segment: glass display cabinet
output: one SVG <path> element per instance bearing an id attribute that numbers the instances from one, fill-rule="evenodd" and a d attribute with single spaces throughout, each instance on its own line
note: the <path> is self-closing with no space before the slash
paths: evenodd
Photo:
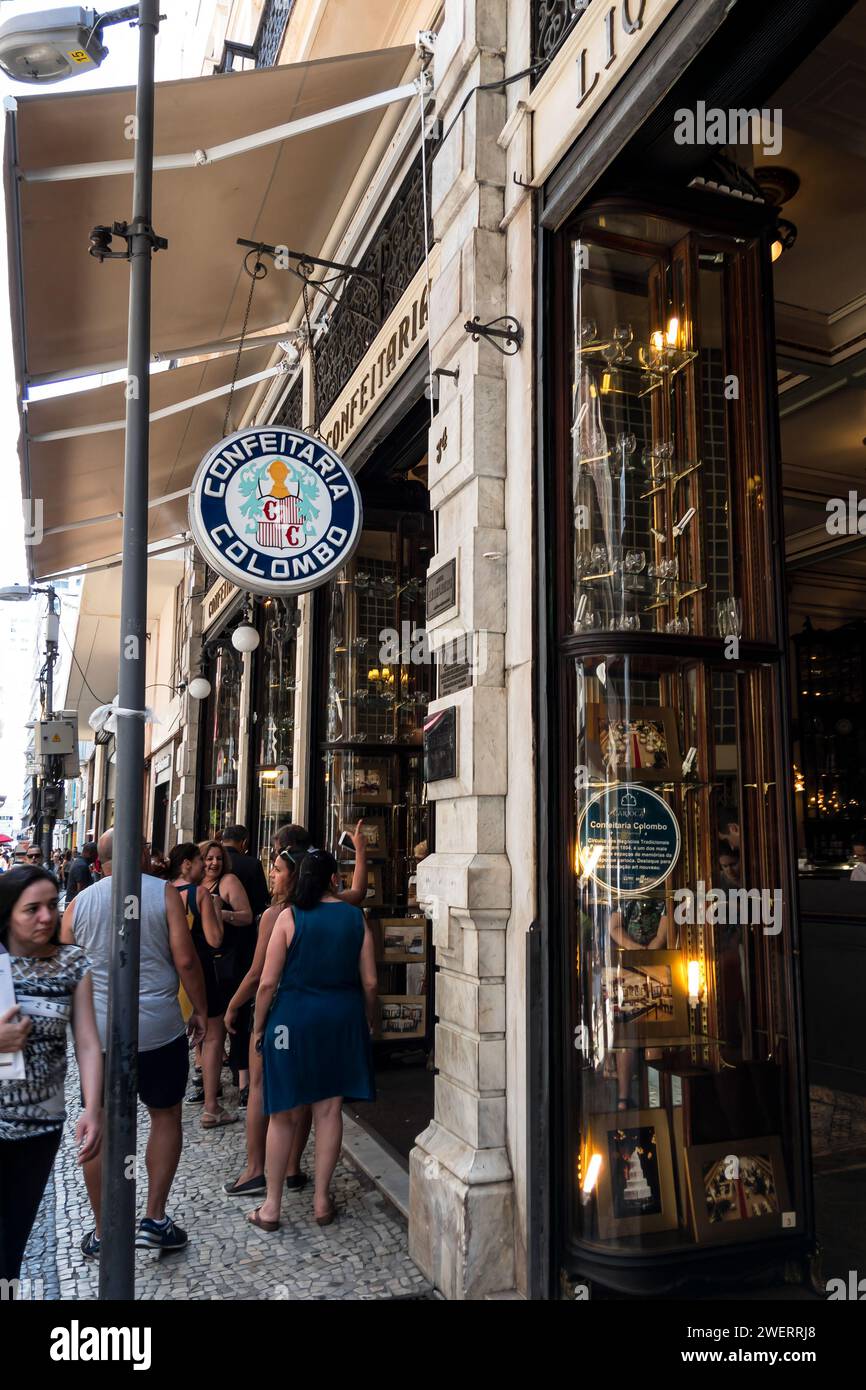
<path id="1" fill-rule="evenodd" d="M 219 645 L 208 658 L 207 677 L 211 684 L 211 693 L 206 702 L 202 721 L 203 741 L 202 745 L 203 793 L 200 804 L 198 835 L 200 839 L 209 838 L 236 818 L 238 786 L 238 760 L 240 727 L 242 670 L 239 657 L 226 642 Z"/>
<path id="2" fill-rule="evenodd" d="M 256 844 L 265 872 L 269 869 L 271 839 L 279 826 L 292 820 L 297 631 L 299 619 L 297 600 L 269 598 L 256 605 L 256 620 L 261 641 L 255 655 L 255 698 L 252 705 L 253 741 L 253 806 L 251 820 L 256 829 Z"/>
<path id="3" fill-rule="evenodd" d="M 807 1249 L 811 1218 L 804 1169 L 802 1053 L 793 931 L 792 824 L 787 772 L 786 656 L 781 634 L 767 377 L 760 306 L 765 247 L 762 233 L 736 237 L 610 203 L 583 214 L 558 240 L 560 418 L 558 426 L 558 673 L 555 716 L 563 750 L 559 773 L 562 837 L 557 879 L 569 936 L 560 944 L 561 1033 L 567 1052 L 559 1123 L 561 1247 L 566 1271 L 631 1294 L 663 1293 L 695 1280 L 743 1272 L 734 1248 L 750 1247 L 749 1269 L 785 1265 Z"/>
<path id="4" fill-rule="evenodd" d="M 431 809 L 426 800 L 423 777 L 423 724 L 432 689 L 432 664 L 418 659 L 425 623 L 425 576 L 430 544 L 422 518 L 405 517 L 394 526 L 366 527 L 355 556 L 327 590 L 327 700 L 325 709 L 323 843 L 336 847 L 341 833 L 363 818 L 368 852 L 368 888 L 365 910 L 375 929 L 379 964 L 379 1011 L 375 1041 L 391 1047 L 428 1045 L 432 1037 L 432 975 L 429 924 L 417 905 L 416 881 L 418 861 L 431 851 Z M 345 886 L 351 885 L 354 862 L 343 850 L 337 853 Z"/>

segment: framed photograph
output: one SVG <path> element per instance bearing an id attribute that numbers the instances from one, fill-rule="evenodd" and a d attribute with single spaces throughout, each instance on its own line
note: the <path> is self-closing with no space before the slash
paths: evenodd
<path id="1" fill-rule="evenodd" d="M 366 843 L 367 855 L 374 858 L 386 858 L 386 823 L 384 818 L 370 818 L 363 821 L 362 830 Z M 354 824 L 341 827 L 346 831 L 354 833 Z"/>
<path id="2" fill-rule="evenodd" d="M 374 762 L 363 764 L 355 762 L 350 769 L 350 800 L 361 805 L 378 804 L 390 804 L 391 798 L 390 788 L 388 787 L 385 766 Z"/>
<path id="3" fill-rule="evenodd" d="M 607 781 L 679 781 L 682 776 L 682 760 L 679 752 L 676 719 L 672 709 L 630 706 L 628 719 L 612 718 L 600 704 L 587 706 L 587 739 L 589 760 Z"/>
<path id="4" fill-rule="evenodd" d="M 359 905 L 363 908 L 381 906 L 383 902 L 382 893 L 382 870 L 380 865 L 367 865 L 368 883 L 367 892 L 364 902 Z M 338 867 L 338 872 L 341 891 L 346 891 L 352 888 L 354 873 L 354 866 L 350 864 Z"/>
<path id="5" fill-rule="evenodd" d="M 424 1037 L 426 1032 L 426 1010 L 427 1004 L 425 996 L 408 996 L 380 995 L 378 1002 L 378 1024 L 376 1035 L 380 1040 L 389 1040 Z"/>
<path id="6" fill-rule="evenodd" d="M 380 957 L 383 962 L 408 964 L 426 960 L 426 918 L 404 919 L 382 918 L 378 924 L 380 937 Z"/>
<path id="7" fill-rule="evenodd" d="M 718 1142 L 685 1148 L 686 1166 L 694 1236 L 697 1242 L 723 1243 L 743 1240 L 783 1230 L 783 1215 L 789 1212 L 790 1203 L 780 1139 L 777 1135 L 749 1139 Z"/>
<path id="8" fill-rule="evenodd" d="M 678 1223 L 670 1138 L 667 1115 L 663 1108 L 606 1113 L 588 1117 L 590 1154 L 599 1154 L 601 1158 L 597 1188 L 597 1211 L 599 1236 L 604 1239 L 675 1229 Z"/>
<path id="9" fill-rule="evenodd" d="M 632 950 L 618 949 L 616 965 L 603 969 L 603 1000 L 610 1044 L 613 1048 L 636 1046 L 662 1046 L 689 1042 L 688 986 L 686 960 L 678 950 Z"/>

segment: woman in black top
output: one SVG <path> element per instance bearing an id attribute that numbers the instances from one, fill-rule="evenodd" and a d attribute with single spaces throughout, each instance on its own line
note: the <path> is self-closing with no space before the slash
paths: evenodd
<path id="1" fill-rule="evenodd" d="M 86 1105 L 75 1130 L 79 1163 L 93 1159 L 99 1152 L 102 1128 L 102 1055 L 94 1011 L 89 959 L 79 947 L 59 943 L 58 890 L 55 877 L 44 868 L 27 866 L 0 876 L 0 952 L 15 992 L 15 1006 L 0 1013 L 0 1054 L 24 1053 L 25 1077 L 0 1079 L 0 1280 L 18 1280 L 22 1257 L 60 1143 L 65 1116 L 64 1088 L 67 1058 L 67 1025 L 71 1023 Z"/>
<path id="2" fill-rule="evenodd" d="M 225 1036 L 223 1017 L 231 992 L 231 979 L 226 983 L 221 978 L 223 956 L 224 932 L 219 910 L 207 888 L 203 885 L 204 861 L 196 843 L 189 842 L 173 847 L 169 857 L 169 879 L 181 894 L 194 945 L 201 961 L 206 986 L 208 1013 L 207 1031 L 201 1047 L 201 1061 L 204 1096 L 203 1128 L 210 1129 L 236 1123 L 237 1115 L 231 1115 L 220 1107 L 218 1097 Z"/>

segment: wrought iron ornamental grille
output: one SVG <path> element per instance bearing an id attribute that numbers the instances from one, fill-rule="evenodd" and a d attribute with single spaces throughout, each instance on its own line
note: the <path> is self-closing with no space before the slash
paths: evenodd
<path id="1" fill-rule="evenodd" d="M 358 268 L 376 276 L 376 282 L 357 276 L 351 277 L 334 312 L 330 327 L 315 349 L 318 419 L 325 415 L 422 264 L 424 257 L 424 226 L 421 152 L 417 157 L 387 212 L 379 230 Z M 428 183 L 430 159 L 428 151 Z"/>
<path id="2" fill-rule="evenodd" d="M 301 429 L 303 422 L 303 374 L 301 373 L 288 393 L 282 406 L 275 418 L 274 423 L 297 429 Z"/>
<path id="3" fill-rule="evenodd" d="M 589 6 L 592 0 L 533 0 L 532 22 L 533 26 L 533 53 L 535 62 L 551 58 L 561 45 L 576 22 Z"/>
<path id="4" fill-rule="evenodd" d="M 277 62 L 294 0 L 267 0 L 263 10 L 256 42 L 256 66 L 260 68 L 273 66 Z"/>

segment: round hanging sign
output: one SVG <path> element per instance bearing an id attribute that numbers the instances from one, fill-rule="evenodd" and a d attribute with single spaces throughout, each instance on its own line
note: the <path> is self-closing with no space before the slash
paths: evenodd
<path id="1" fill-rule="evenodd" d="M 192 482 L 189 501 L 189 523 L 197 546 L 212 569 L 244 590 L 264 595 L 276 596 L 306 592 L 330 580 L 349 560 L 360 538 L 363 518 L 362 502 L 355 478 L 337 454 L 319 439 L 289 427 L 241 430 L 221 440 L 202 460 Z"/>
<path id="2" fill-rule="evenodd" d="M 590 797 L 580 816 L 578 824 L 578 858 L 581 871 L 601 886 L 620 896 L 638 896 L 658 886 L 670 875 L 679 857 L 681 842 L 680 826 L 669 805 L 659 794 L 635 783 L 619 783 L 604 788 Z"/>

